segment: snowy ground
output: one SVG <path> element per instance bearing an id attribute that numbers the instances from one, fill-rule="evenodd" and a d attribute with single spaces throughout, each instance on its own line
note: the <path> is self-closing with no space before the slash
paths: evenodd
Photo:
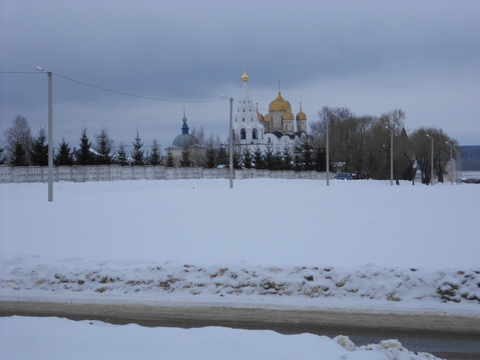
<path id="1" fill-rule="evenodd" d="M 116 326 L 94 321 L 73 322 L 65 319 L 51 318 L 37 318 L 11 317 L 0 319 L 1 359 L 29 360 L 34 359 L 65 360 L 104 359 L 161 359 L 184 360 L 198 359 L 219 360 L 239 360 L 250 359 L 273 360 L 291 359 L 314 360 L 338 360 L 342 359 L 353 360 L 411 360 L 436 359 L 433 355 L 421 353 L 415 354 L 402 347 L 399 342 L 390 340 L 367 346 L 356 347 L 348 338 L 340 336 L 332 340 L 327 337 L 308 334 L 294 335 L 281 335 L 272 331 L 251 331 L 211 327 L 199 329 L 145 328 L 135 325 Z"/>
<path id="2" fill-rule="evenodd" d="M 0 184 L 0 300 L 31 300 L 165 304 L 172 305 L 213 303 L 226 306 L 367 309 L 378 311 L 429 312 L 480 317 L 480 247 L 478 230 L 480 186 L 439 184 L 432 187 L 404 182 L 392 188 L 387 181 L 331 181 L 328 188 L 323 181 L 301 180 L 235 180 L 234 189 L 229 189 L 227 180 L 185 180 L 181 181 L 130 181 L 87 183 L 54 183 L 54 203 L 47 203 L 47 184 Z M 72 333 L 82 333 L 86 330 L 139 332 L 148 331 L 131 326 L 121 330 L 96 324 L 59 324 L 76 328 Z M 210 336 L 209 331 L 218 331 L 226 336 L 246 340 L 251 334 L 209 328 L 203 335 L 178 331 L 176 341 L 181 342 L 184 337 Z M 35 323 L 48 320 L 12 318 L 0 320 L 13 329 L 25 321 Z M 330 340 L 318 338 L 315 346 L 338 346 Z M 358 351 L 347 359 L 363 359 Z M 256 339 L 272 336 L 256 333 Z M 150 336 L 168 337 L 165 332 Z M 174 331 L 163 329 L 149 330 L 163 332 Z"/>

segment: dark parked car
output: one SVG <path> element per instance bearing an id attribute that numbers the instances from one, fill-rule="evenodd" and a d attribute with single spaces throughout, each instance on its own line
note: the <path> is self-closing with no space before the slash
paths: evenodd
<path id="1" fill-rule="evenodd" d="M 351 174 L 349 173 L 339 173 L 335 176 L 335 180 L 353 180 L 353 178 Z"/>

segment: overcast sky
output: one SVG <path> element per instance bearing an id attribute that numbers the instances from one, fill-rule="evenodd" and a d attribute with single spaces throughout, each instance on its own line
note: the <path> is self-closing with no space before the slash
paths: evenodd
<path id="1" fill-rule="evenodd" d="M 0 71 L 33 72 L 29 74 L 0 74 L 0 139 L 5 139 L 3 132 L 18 114 L 26 117 L 35 136 L 41 126 L 47 127 L 47 76 L 35 70 L 36 64 L 58 75 L 53 77 L 54 136 L 56 146 L 64 135 L 72 147 L 78 147 L 80 133 L 85 124 L 91 142 L 104 126 L 116 143 L 131 144 L 137 130 L 147 146 L 157 139 L 165 149 L 180 131 L 184 106 L 190 128 L 200 128 L 226 139 L 228 133 L 229 103 L 220 99 L 221 94 L 239 98 L 242 85 L 240 78 L 244 65 L 250 78 L 248 83 L 251 95 L 263 114 L 268 113 L 268 104 L 276 98 L 280 80 L 282 94 L 292 105 L 294 114 L 298 113 L 300 100 L 309 121 L 317 121 L 317 111 L 324 106 L 345 106 L 358 115 L 379 115 L 395 109 L 405 110 L 407 132 L 422 126 L 439 127 L 462 145 L 480 145 L 480 1 L 443 0 L 413 1 L 363 1 L 177 0 L 98 0 L 90 1 L 68 0 L 0 0 Z M 64 77 L 99 87 L 140 96 L 177 101 L 151 100 L 108 92 L 65 79 Z"/>

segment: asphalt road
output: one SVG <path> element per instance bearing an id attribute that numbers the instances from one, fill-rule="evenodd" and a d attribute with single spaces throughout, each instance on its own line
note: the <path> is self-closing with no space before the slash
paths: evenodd
<path id="1" fill-rule="evenodd" d="M 352 312 L 308 310 L 289 310 L 246 308 L 235 308 L 204 306 L 187 307 L 103 304 L 58 303 L 48 302 L 22 302 L 0 301 L 0 316 L 9 316 L 14 315 L 44 317 L 49 316 L 62 317 L 74 320 L 98 320 L 115 324 L 126 324 L 133 323 L 150 327 L 176 327 L 185 328 L 211 326 L 219 326 L 246 329 L 259 329 L 272 330 L 285 334 L 311 333 L 330 336 L 347 335 L 358 345 L 378 342 L 385 339 L 397 339 L 407 348 L 412 351 L 427 352 L 449 360 L 472 359 L 480 359 L 480 319 L 455 316 L 444 316 L 432 314 L 383 314 Z"/>

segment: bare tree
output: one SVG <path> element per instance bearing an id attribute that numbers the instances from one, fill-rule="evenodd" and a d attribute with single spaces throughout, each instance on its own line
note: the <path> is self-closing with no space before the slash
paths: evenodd
<path id="1" fill-rule="evenodd" d="M 203 164 L 204 168 L 214 168 L 215 166 L 216 145 L 213 134 L 210 134 L 210 135 L 206 141 L 205 145 L 206 147 L 205 158 Z"/>
<path id="2" fill-rule="evenodd" d="M 384 124 L 390 128 L 396 130 L 394 129 L 400 130 L 405 127 L 404 126 L 404 120 L 406 116 L 404 111 L 400 109 L 395 109 L 395 110 L 382 114 L 381 119 L 381 121 L 385 123 Z"/>
<path id="3" fill-rule="evenodd" d="M 15 151 L 19 144 L 22 148 L 25 155 L 25 162 L 28 164 L 30 161 L 30 154 L 33 138 L 31 133 L 31 129 L 26 119 L 23 116 L 19 115 L 14 118 L 12 122 L 12 126 L 6 129 L 4 133 L 6 139 L 7 147 L 7 157 L 10 158 L 13 156 L 13 152 Z"/>
<path id="4" fill-rule="evenodd" d="M 198 130 L 194 127 L 190 130 L 191 135 L 195 136 L 198 141 L 198 143 L 201 147 L 205 147 L 207 139 L 204 132 L 203 126 L 200 126 L 200 129 Z"/>
<path id="5" fill-rule="evenodd" d="M 450 138 L 442 129 L 431 127 L 423 127 L 415 131 L 412 135 L 412 142 L 416 160 L 422 172 L 422 183 L 428 184 L 433 174 L 431 174 L 431 161 L 432 157 L 431 144 L 432 139 L 434 144 L 433 153 L 434 173 L 436 173 L 439 182 L 443 182 L 446 165 L 450 159 L 450 146 L 447 144 L 452 144 L 452 146 L 457 146 L 458 142 L 454 139 Z M 427 134 L 432 138 L 428 138 Z"/>
<path id="6" fill-rule="evenodd" d="M 431 171 L 431 154 L 430 139 L 425 135 L 429 132 L 429 128 L 422 127 L 413 132 L 411 136 L 415 157 L 417 164 L 420 169 L 421 173 L 421 182 L 424 184 L 429 184 L 432 176 Z"/>

